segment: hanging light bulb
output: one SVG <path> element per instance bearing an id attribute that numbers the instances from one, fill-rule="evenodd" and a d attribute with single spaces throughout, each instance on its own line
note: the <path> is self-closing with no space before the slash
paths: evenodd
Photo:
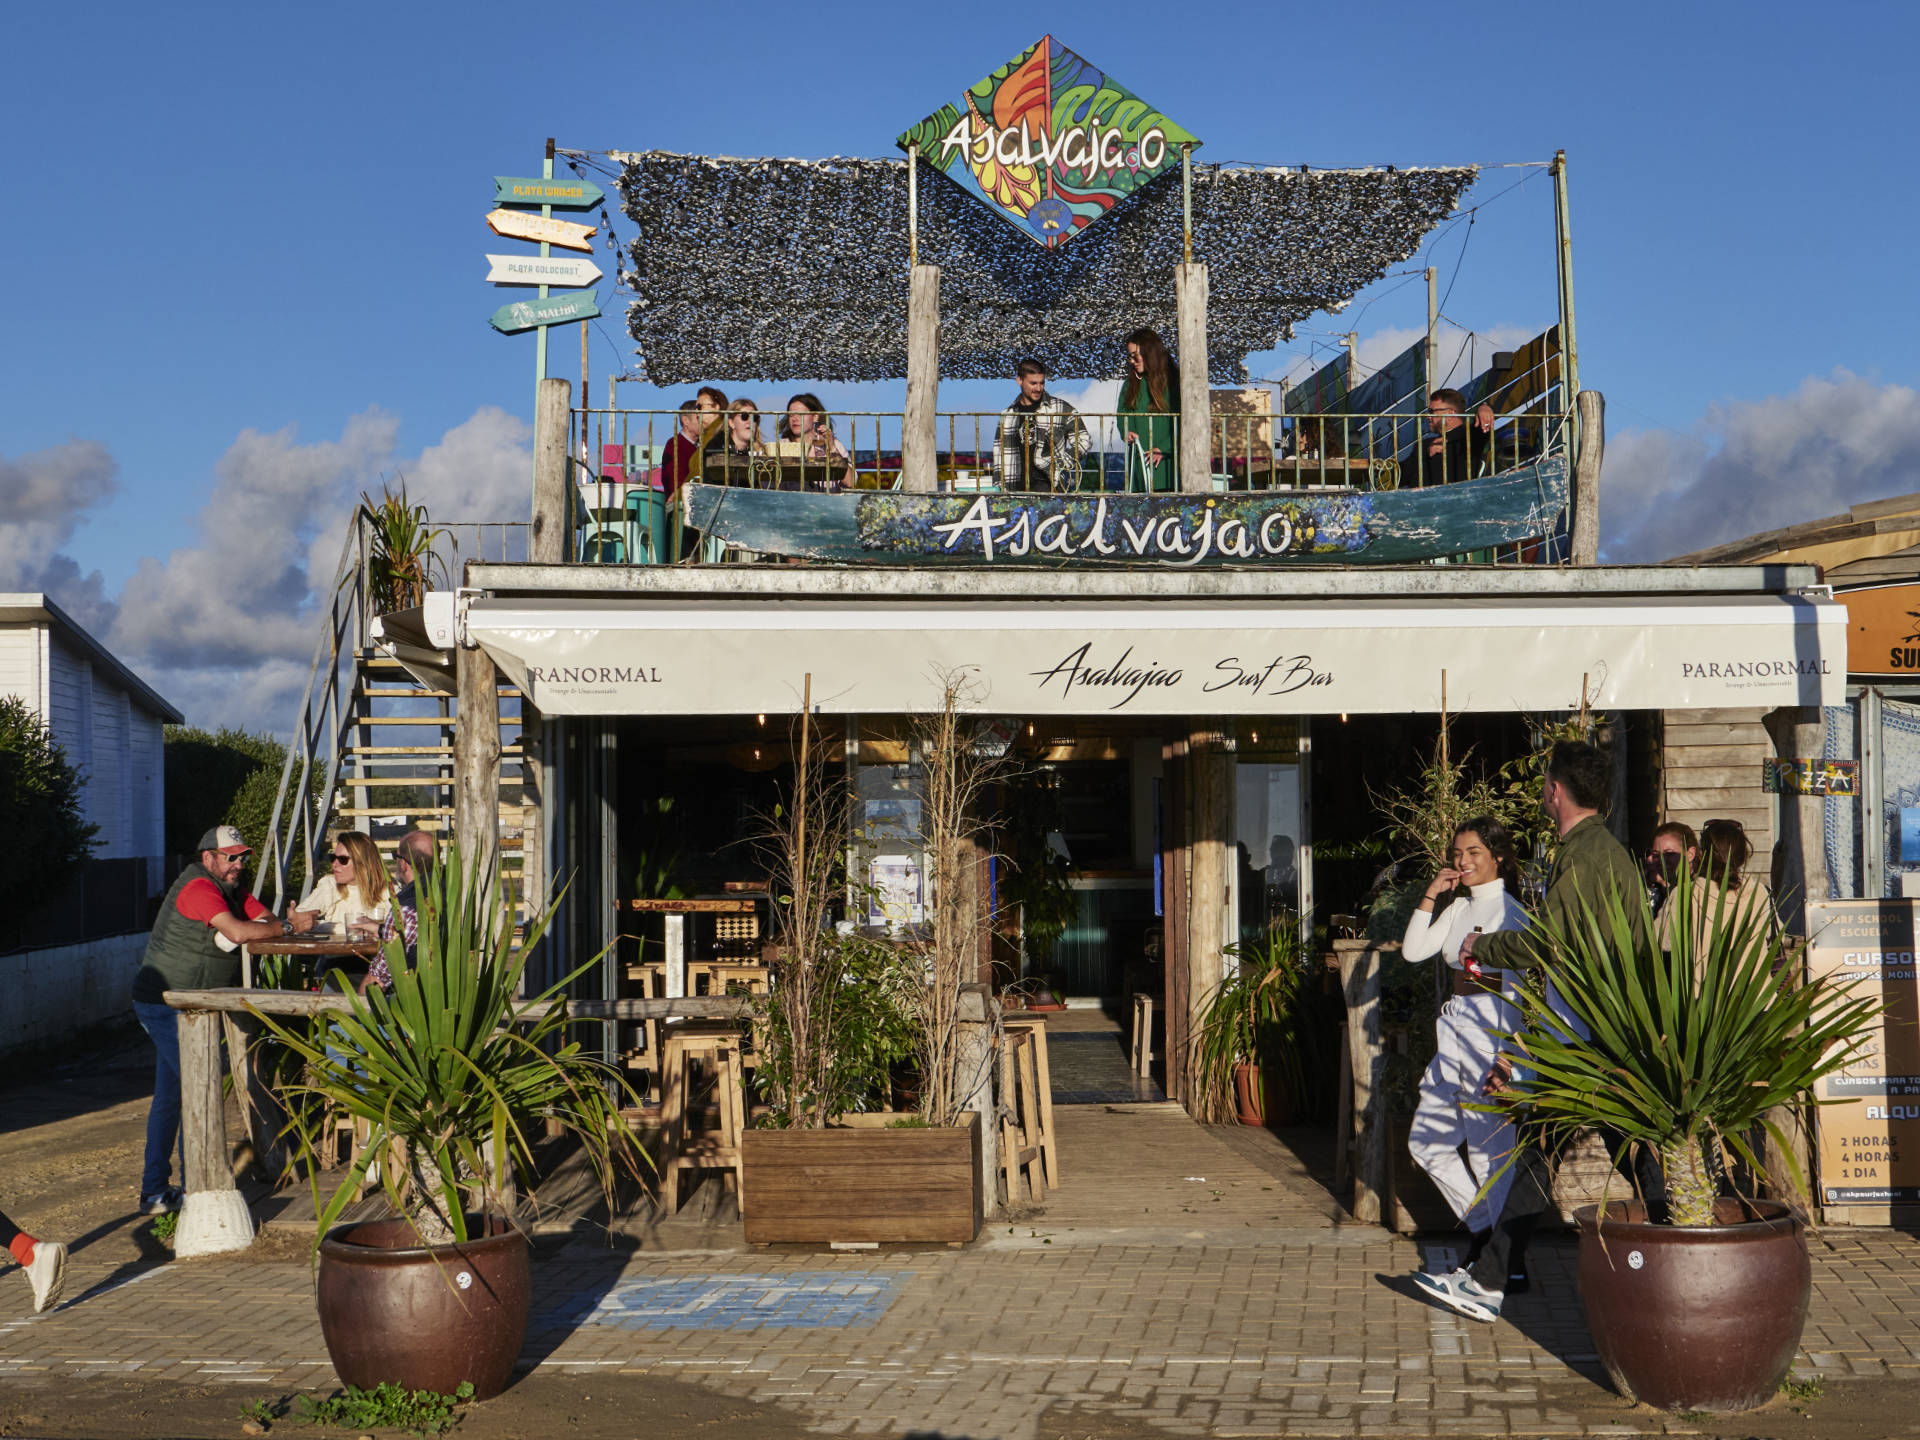
<path id="1" fill-rule="evenodd" d="M 764 727 L 766 723 L 766 716 L 763 712 L 757 715 L 757 722 L 760 726 Z"/>
<path id="2" fill-rule="evenodd" d="M 757 746 L 753 751 L 753 757 L 756 762 L 762 759 L 762 752 Z"/>
<path id="3" fill-rule="evenodd" d="M 1346 712 L 1341 712 L 1340 719 L 1343 724 L 1347 723 L 1348 717 Z"/>

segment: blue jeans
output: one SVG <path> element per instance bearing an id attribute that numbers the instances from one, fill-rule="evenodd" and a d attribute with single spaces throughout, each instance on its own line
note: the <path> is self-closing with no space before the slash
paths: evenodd
<path id="1" fill-rule="evenodd" d="M 134 1001 L 134 1006 L 139 1022 L 151 1038 L 156 1050 L 155 1087 L 148 1122 L 140 1197 L 143 1201 L 161 1194 L 170 1185 L 173 1157 L 180 1140 L 181 1112 L 181 1070 L 177 1012 L 169 1005 Z"/>

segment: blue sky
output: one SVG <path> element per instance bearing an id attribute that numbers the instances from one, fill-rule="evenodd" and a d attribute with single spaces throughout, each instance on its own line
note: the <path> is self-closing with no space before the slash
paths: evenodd
<path id="1" fill-rule="evenodd" d="M 1372 6 L 1093 5 L 527 6 L 17 6 L 8 21 L 11 72 L 0 110 L 7 193 L 0 260 L 12 280 L 0 366 L 0 589 L 52 587 L 207 720 L 225 695 L 237 719 L 269 723 L 274 686 L 243 693 L 222 682 L 192 623 L 170 638 L 161 623 L 201 577 L 229 573 L 238 502 L 258 489 L 290 527 L 238 569 L 240 603 L 296 608 L 346 489 L 425 462 L 453 519 L 466 467 L 507 494 L 531 401 L 532 341 L 486 328 L 503 296 L 483 283 L 484 251 L 519 248 L 485 231 L 493 173 L 536 173 L 544 136 L 571 147 L 794 155 L 890 154 L 892 135 L 1049 30 L 1204 138 L 1203 159 L 1327 165 L 1517 161 L 1569 152 L 1582 380 L 1610 398 L 1609 548 L 1661 554 L 1883 493 L 1920 489 L 1914 299 L 1910 8 L 1842 5 Z M 1550 192 L 1543 176 L 1491 201 L 1524 172 L 1492 171 L 1469 196 L 1486 210 L 1434 246 L 1451 317 L 1475 330 L 1537 329 L 1553 319 Z M 1423 323 L 1418 282 L 1313 329 L 1378 331 Z M 1770 425 L 1823 436 L 1815 485 L 1767 471 Z M 625 360 L 622 328 L 610 318 L 592 336 L 596 376 Z M 232 659 L 285 667 L 295 646 L 285 633 Z M 572 331 L 556 345 L 558 374 L 578 372 Z M 1832 458 L 1858 441 L 1864 414 L 1880 449 Z M 948 404 L 998 400 L 992 388 L 946 395 Z M 1292 363 L 1315 338 L 1306 335 L 1264 369 Z M 1681 516 L 1671 538 L 1646 517 Z"/>

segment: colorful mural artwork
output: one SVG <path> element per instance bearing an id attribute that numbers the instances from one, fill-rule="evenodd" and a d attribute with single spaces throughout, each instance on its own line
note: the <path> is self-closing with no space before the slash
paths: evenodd
<path id="1" fill-rule="evenodd" d="M 1047 35 L 1033 46 L 897 138 L 902 150 L 914 151 L 1036 241 L 1051 248 L 1064 243 L 1167 170 L 1179 167 L 1183 146 L 1199 147 L 1200 141 L 1109 76 Z"/>

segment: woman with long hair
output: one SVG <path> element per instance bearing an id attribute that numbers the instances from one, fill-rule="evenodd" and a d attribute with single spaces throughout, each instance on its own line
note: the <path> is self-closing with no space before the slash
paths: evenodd
<path id="1" fill-rule="evenodd" d="M 1747 925 L 1764 918 L 1769 935 L 1779 922 L 1769 890 L 1760 879 L 1743 873 L 1752 856 L 1753 847 L 1740 821 L 1718 818 L 1709 820 L 1700 828 L 1698 850 L 1689 852 L 1683 865 L 1691 872 L 1694 952 L 1697 964 L 1704 955 L 1706 942 L 1717 916 L 1724 926 Z M 1655 923 L 1655 941 L 1663 951 L 1673 949 L 1680 906 L 1671 899 L 1660 907 Z"/>
<path id="2" fill-rule="evenodd" d="M 1119 427 L 1126 452 L 1126 484 L 1130 491 L 1137 476 L 1146 491 L 1161 492 L 1176 490 L 1180 388 L 1178 369 L 1155 330 L 1141 326 L 1125 338 L 1127 356 L 1126 369 L 1118 403 Z"/>
<path id="3" fill-rule="evenodd" d="M 377 934 L 380 927 L 392 914 L 391 883 L 378 849 L 368 835 L 355 831 L 341 831 L 331 847 L 329 872 L 318 880 L 297 908 L 311 913 L 340 930 Z"/>
<path id="4" fill-rule="evenodd" d="M 1468 979 L 1460 958 L 1461 942 L 1471 933 L 1522 929 L 1528 919 L 1516 896 L 1520 880 L 1515 841 L 1508 827 L 1489 816 L 1477 816 L 1456 827 L 1448 866 L 1438 872 L 1407 924 L 1401 958 L 1416 963 L 1442 954 L 1454 974 L 1453 996 L 1443 1006 L 1436 1023 L 1436 1054 L 1423 1075 L 1408 1150 L 1470 1231 L 1477 1252 L 1498 1217 L 1512 1173 L 1510 1168 L 1481 1195 L 1489 1177 L 1505 1168 L 1517 1134 L 1508 1117 L 1467 1108 L 1479 1100 L 1498 1048 L 1498 1036 L 1513 1031 L 1518 1017 L 1505 992 L 1520 982 L 1514 973 L 1491 971 L 1479 983 Z M 1517 1275 L 1524 1275 L 1524 1237 L 1518 1237 L 1509 1265 Z"/>

